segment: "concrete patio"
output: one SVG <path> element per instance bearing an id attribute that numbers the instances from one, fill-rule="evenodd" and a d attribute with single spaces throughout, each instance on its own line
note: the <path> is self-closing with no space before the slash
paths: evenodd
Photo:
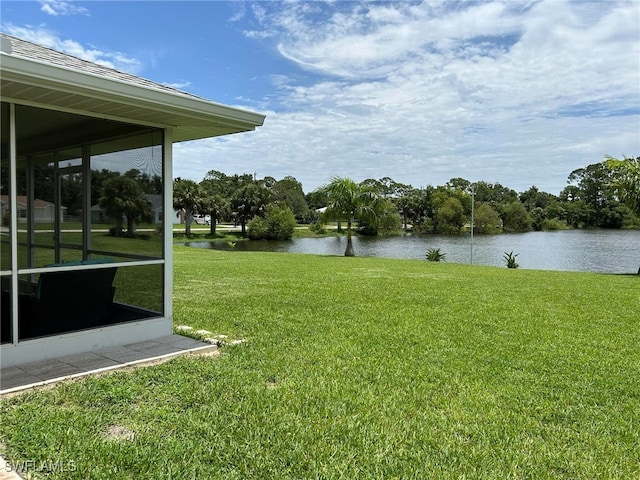
<path id="1" fill-rule="evenodd" d="M 25 364 L 0 369 L 0 396 L 55 383 L 65 380 L 132 366 L 157 363 L 179 355 L 211 353 L 217 351 L 217 346 L 197 340 L 179 335 L 170 335 L 152 340 L 90 352 L 77 354 Z"/>

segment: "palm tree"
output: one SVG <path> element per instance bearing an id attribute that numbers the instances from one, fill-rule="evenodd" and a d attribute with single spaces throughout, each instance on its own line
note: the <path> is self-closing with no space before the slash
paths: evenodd
<path id="1" fill-rule="evenodd" d="M 201 204 L 202 211 L 210 216 L 210 236 L 216 236 L 216 228 L 218 221 L 222 217 L 222 213 L 228 209 L 228 202 L 220 194 L 207 194 L 205 191 Z"/>
<path id="2" fill-rule="evenodd" d="M 342 219 L 347 222 L 347 246 L 345 252 L 345 256 L 356 256 L 352 244 L 352 225 L 354 220 L 366 220 L 374 224 L 377 218 L 376 208 L 378 200 L 376 193 L 367 186 L 355 182 L 349 178 L 333 177 L 329 183 L 317 189 L 327 196 L 328 204 L 323 216 L 325 220 L 337 220 L 339 223 Z"/>
<path id="3" fill-rule="evenodd" d="M 176 178 L 173 185 L 173 208 L 184 211 L 185 227 L 185 234 L 187 237 L 191 236 L 191 232 L 190 225 L 193 214 L 201 209 L 203 197 L 202 189 L 195 181 L 186 179 Z"/>
<path id="4" fill-rule="evenodd" d="M 151 204 L 145 197 L 141 185 L 135 180 L 125 176 L 118 176 L 109 179 L 104 182 L 102 186 L 102 194 L 98 201 L 100 208 L 104 209 L 107 216 L 115 220 L 116 224 L 114 231 L 114 236 L 120 236 L 123 224 L 123 219 L 126 218 L 127 222 L 127 235 L 131 237 L 135 234 L 135 222 L 142 220 L 147 221 L 151 221 Z"/>
<path id="5" fill-rule="evenodd" d="M 265 211 L 266 206 L 270 203 L 271 194 L 269 189 L 256 183 L 252 182 L 244 185 L 237 190 L 231 197 L 231 207 L 236 215 L 236 219 L 240 222 L 242 235 L 246 235 L 246 223 L 251 220 L 254 216 L 261 214 Z"/>

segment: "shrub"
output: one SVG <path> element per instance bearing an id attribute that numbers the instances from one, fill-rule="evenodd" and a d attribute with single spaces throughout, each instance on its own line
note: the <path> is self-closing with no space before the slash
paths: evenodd
<path id="1" fill-rule="evenodd" d="M 446 254 L 441 252 L 440 253 L 440 249 L 429 249 L 426 254 L 426 259 L 429 261 L 437 262 L 441 261 L 445 261 Z"/>
<path id="2" fill-rule="evenodd" d="M 267 234 L 268 228 L 266 220 L 263 217 L 256 216 L 247 223 L 247 235 L 250 239 L 255 240 L 267 239 Z"/>
<path id="3" fill-rule="evenodd" d="M 505 252 L 503 257 L 506 263 L 507 268 L 511 268 L 516 269 L 520 266 L 519 265 L 516 261 L 516 256 L 517 258 L 518 254 L 513 254 L 513 252 L 509 252 L 509 253 Z"/>
<path id="4" fill-rule="evenodd" d="M 309 226 L 309 230 L 314 233 L 317 234 L 322 234 L 326 233 L 326 229 L 325 229 L 323 224 L 319 222 L 314 222 Z"/>
<path id="5" fill-rule="evenodd" d="M 257 240 L 261 239 L 274 240 L 290 240 L 297 224 L 293 213 L 288 207 L 284 207 L 274 204 L 269 204 L 266 209 L 264 218 L 256 216 L 247 224 L 247 234 L 250 239 Z"/>

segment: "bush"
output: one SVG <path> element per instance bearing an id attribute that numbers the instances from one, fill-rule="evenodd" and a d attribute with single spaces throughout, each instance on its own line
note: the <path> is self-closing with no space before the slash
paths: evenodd
<path id="1" fill-rule="evenodd" d="M 319 222 L 315 222 L 310 225 L 309 228 L 310 231 L 316 234 L 324 234 L 326 233 L 326 229 L 325 229 L 323 224 Z"/>
<path id="2" fill-rule="evenodd" d="M 519 265 L 516 261 L 516 257 L 520 254 L 513 254 L 513 252 L 509 252 L 509 253 L 505 252 L 503 257 L 506 263 L 507 268 L 514 269 L 518 269 Z"/>
<path id="3" fill-rule="evenodd" d="M 567 224 L 566 221 L 555 218 L 551 218 L 545 219 L 541 222 L 541 228 L 543 231 L 566 230 L 570 228 Z"/>
<path id="4" fill-rule="evenodd" d="M 293 213 L 288 207 L 284 207 L 274 204 L 269 204 L 266 209 L 264 218 L 256 216 L 247 224 L 247 234 L 250 239 L 255 240 L 265 239 L 268 240 L 289 240 L 293 237 L 293 233 L 297 224 Z"/>
<path id="5" fill-rule="evenodd" d="M 268 228 L 267 223 L 265 219 L 261 217 L 256 216 L 247 223 L 247 235 L 250 239 L 255 240 L 267 239 L 268 233 Z"/>
<path id="6" fill-rule="evenodd" d="M 432 219 L 428 217 L 423 217 L 418 221 L 414 221 L 412 225 L 411 231 L 415 234 L 425 234 L 434 233 L 434 223 Z"/>

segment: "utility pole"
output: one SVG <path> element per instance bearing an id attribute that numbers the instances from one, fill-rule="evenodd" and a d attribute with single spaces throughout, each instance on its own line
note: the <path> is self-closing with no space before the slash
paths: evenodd
<path id="1" fill-rule="evenodd" d="M 470 240 L 470 264 L 473 264 L 473 252 L 474 230 L 474 213 L 475 193 L 475 189 L 473 185 L 471 187 L 471 196 L 472 200 L 471 211 L 471 217 Z"/>

